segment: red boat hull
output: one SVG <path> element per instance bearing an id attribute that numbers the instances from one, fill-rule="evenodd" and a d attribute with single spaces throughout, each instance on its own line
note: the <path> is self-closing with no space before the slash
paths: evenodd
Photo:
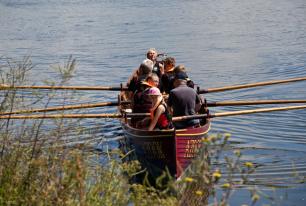
<path id="1" fill-rule="evenodd" d="M 128 142 L 134 150 L 137 158 L 144 169 L 145 167 L 150 174 L 156 177 L 162 174 L 162 171 L 168 170 L 172 176 L 178 178 L 196 156 L 202 144 L 202 140 L 207 134 L 210 128 L 210 120 L 206 121 L 206 124 L 200 126 L 200 127 L 175 130 L 166 130 L 150 131 L 137 129 L 130 126 L 123 119 L 122 123 L 122 127 Z"/>

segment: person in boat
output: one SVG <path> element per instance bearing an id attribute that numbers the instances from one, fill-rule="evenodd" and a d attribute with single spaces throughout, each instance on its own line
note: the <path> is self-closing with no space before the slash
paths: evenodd
<path id="1" fill-rule="evenodd" d="M 131 91 L 133 94 L 137 89 L 138 91 L 140 86 L 141 81 L 145 80 L 147 76 L 149 76 L 152 72 L 153 67 L 153 63 L 151 60 L 147 59 L 146 60 L 142 62 L 137 70 L 135 71 L 130 79 L 127 84 L 128 88 L 128 91 Z"/>
<path id="2" fill-rule="evenodd" d="M 152 107 L 152 101 L 150 97 L 149 98 L 148 93 L 149 89 L 153 86 L 151 84 L 145 81 L 141 81 L 139 89 L 134 92 L 132 99 L 132 112 L 135 113 L 150 113 L 150 111 Z M 131 125 L 138 128 L 143 126 L 141 121 L 145 118 L 143 117 L 135 117 L 131 118 Z"/>
<path id="3" fill-rule="evenodd" d="M 178 116 L 185 116 L 192 115 L 196 114 L 196 106 L 201 103 L 200 102 L 200 98 L 195 90 L 190 87 L 187 86 L 187 81 L 188 77 L 186 73 L 181 71 L 181 72 L 176 73 L 174 77 L 174 86 L 175 88 L 171 90 L 167 101 L 168 106 L 171 108 L 172 113 L 173 117 Z M 176 129 L 180 129 L 199 125 L 199 120 L 195 119 L 191 119 L 193 120 L 186 120 L 182 121 L 174 122 L 174 126 Z M 185 67 L 182 65 L 180 65 L 180 67 Z"/>
<path id="4" fill-rule="evenodd" d="M 187 75 L 186 69 L 183 65 L 179 65 L 175 67 L 173 71 L 174 75 L 180 72 L 185 72 Z M 187 86 L 193 88 L 193 90 L 195 86 L 193 81 L 188 77 L 187 78 Z M 174 79 L 173 77 L 171 84 L 174 85 Z M 174 89 L 174 86 L 173 87 Z"/>
<path id="5" fill-rule="evenodd" d="M 161 77 L 161 68 L 163 63 L 161 61 L 157 61 L 158 56 L 163 56 L 166 54 L 158 54 L 157 50 L 155 48 L 151 48 L 147 51 L 146 56 L 147 58 L 143 61 L 147 61 L 145 60 L 148 59 L 152 61 L 153 63 L 153 73 L 156 73 L 160 79 Z"/>
<path id="6" fill-rule="evenodd" d="M 135 113 L 150 113 L 150 109 L 152 108 L 152 100 L 149 96 L 149 89 L 153 87 L 158 87 L 159 85 L 159 80 L 158 76 L 154 73 L 152 73 L 144 80 L 146 81 L 141 81 L 139 89 L 135 91 L 134 95 L 133 96 L 132 107 L 132 111 Z M 145 118 L 137 117 L 138 118 L 134 118 L 136 117 L 132 118 L 132 125 L 139 125 L 136 127 L 144 127 L 144 125 L 136 123 Z"/>
<path id="7" fill-rule="evenodd" d="M 154 73 L 152 73 L 143 81 L 141 81 L 139 89 L 134 93 L 134 100 L 135 106 L 134 110 L 135 112 L 144 113 L 149 112 L 152 106 L 152 102 L 150 97 L 148 96 L 149 94 L 149 89 L 153 87 L 158 87 L 159 85 L 159 80 L 158 76 Z"/>
<path id="8" fill-rule="evenodd" d="M 152 107 L 150 110 L 150 117 L 148 117 L 141 121 L 142 126 L 143 126 L 148 123 L 149 123 L 148 130 L 151 131 L 155 129 L 161 129 L 159 130 L 166 129 L 171 129 L 173 128 L 170 114 L 167 109 L 167 105 L 163 98 L 163 97 L 160 91 L 157 87 L 151 87 L 148 91 L 148 95 L 151 99 L 152 103 Z"/>
<path id="9" fill-rule="evenodd" d="M 198 94 L 200 100 L 200 104 L 196 104 L 195 112 L 196 110 L 196 112 L 205 113 L 207 112 L 207 108 L 206 108 L 204 103 L 205 101 L 205 100 L 204 96 Z M 179 65 L 175 67 L 173 71 L 174 72 L 174 76 L 179 73 L 182 72 L 186 73 L 186 69 L 184 65 Z M 187 86 L 193 89 L 195 88 L 195 84 L 194 83 L 188 76 L 188 74 L 186 79 L 187 83 Z M 175 79 L 173 78 L 172 84 L 174 85 L 174 81 Z M 173 87 L 174 89 L 174 86 Z"/>
<path id="10" fill-rule="evenodd" d="M 168 57 L 163 60 L 163 64 L 161 64 L 161 69 L 160 67 L 161 74 L 160 83 L 160 87 L 161 91 L 166 93 L 169 94 L 170 90 L 173 89 L 173 84 L 172 84 L 174 76 L 174 72 L 173 71 L 175 67 L 175 62 L 176 64 L 175 58 L 171 57 Z"/>
<path id="11" fill-rule="evenodd" d="M 151 60 L 155 65 L 157 58 L 158 54 L 156 49 L 155 48 L 151 48 L 147 51 L 146 55 L 147 59 Z"/>
<path id="12" fill-rule="evenodd" d="M 159 78 L 157 74 L 155 73 L 153 73 L 147 77 L 145 81 L 151 86 L 154 87 L 152 86 L 159 88 Z"/>

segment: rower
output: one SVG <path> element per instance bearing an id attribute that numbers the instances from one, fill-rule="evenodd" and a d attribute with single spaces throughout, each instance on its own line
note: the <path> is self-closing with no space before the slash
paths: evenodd
<path id="1" fill-rule="evenodd" d="M 170 91 L 169 97 L 167 102 L 169 107 L 171 107 L 173 115 L 173 117 L 178 116 L 183 116 L 192 115 L 196 114 L 196 105 L 200 104 L 200 99 L 196 91 L 193 89 L 187 86 L 187 81 L 188 75 L 184 72 L 178 72 L 174 77 L 174 86 L 175 88 Z M 199 120 L 195 119 L 190 120 L 181 121 L 177 122 L 173 122 L 176 129 L 180 129 L 199 125 Z M 179 66 L 183 67 L 185 66 L 181 65 Z"/>
<path id="2" fill-rule="evenodd" d="M 160 91 L 157 87 L 151 87 L 148 91 L 147 95 L 151 98 L 152 103 L 152 107 L 150 110 L 151 115 L 148 117 L 139 122 L 138 127 L 140 125 L 144 127 L 146 127 L 147 124 L 148 126 L 148 130 L 151 131 L 155 129 L 161 129 L 159 130 L 168 129 L 172 129 L 173 127 L 170 115 L 167 109 L 167 104 L 166 104 Z"/>
<path id="3" fill-rule="evenodd" d="M 175 67 L 175 58 L 171 57 L 168 57 L 164 59 L 160 69 L 161 73 L 161 77 L 160 81 L 161 83 L 160 87 L 162 92 L 167 92 L 165 93 L 169 94 L 170 90 L 173 89 L 173 83 L 172 85 L 173 80 L 172 80 L 174 75 L 173 71 Z"/>
<path id="4" fill-rule="evenodd" d="M 187 72 L 185 67 L 183 65 L 179 65 L 175 67 L 173 71 L 174 75 L 181 72 L 185 72 L 187 75 L 186 71 Z M 188 77 L 186 78 L 187 82 L 187 86 L 193 88 L 194 90 L 194 82 Z M 173 77 L 172 81 L 173 80 L 171 83 L 172 84 L 174 84 L 174 79 Z"/>
<path id="5" fill-rule="evenodd" d="M 141 81 L 138 88 L 134 93 L 132 99 L 132 112 L 135 113 L 149 113 L 151 108 L 152 108 L 152 101 L 150 97 L 149 98 L 148 93 L 149 89 L 153 86 L 150 83 L 144 80 L 142 81 Z M 143 117 L 133 117 L 131 120 L 132 126 L 137 127 L 143 127 L 139 122 L 145 118 Z"/>
<path id="6" fill-rule="evenodd" d="M 147 82 L 152 86 L 159 88 L 159 78 L 157 74 L 155 73 L 150 74 L 148 77 L 147 77 L 145 81 Z"/>
<path id="7" fill-rule="evenodd" d="M 133 92 L 133 93 L 137 90 L 140 85 L 140 82 L 146 79 L 152 72 L 153 67 L 153 63 L 151 60 L 147 59 L 141 63 L 139 67 L 134 73 L 130 79 L 127 84 L 128 88 L 128 90 Z"/>

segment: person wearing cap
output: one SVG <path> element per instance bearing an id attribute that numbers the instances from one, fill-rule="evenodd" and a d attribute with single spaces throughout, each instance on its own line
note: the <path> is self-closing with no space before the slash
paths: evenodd
<path id="1" fill-rule="evenodd" d="M 187 75 L 186 70 L 186 69 L 184 65 L 179 65 L 175 67 L 173 71 L 174 75 L 180 72 L 185 72 Z M 187 76 L 187 86 L 188 86 L 194 89 L 195 86 L 193 81 L 189 78 Z M 173 86 L 174 82 L 174 77 L 171 83 Z"/>
<path id="2" fill-rule="evenodd" d="M 175 62 L 175 58 L 171 57 L 168 57 L 163 60 L 163 64 L 160 69 L 161 73 L 160 86 L 162 92 L 165 92 L 169 94 L 170 90 L 173 89 L 173 85 L 171 83 L 174 76 L 173 69 L 174 71 L 176 60 Z"/>
<path id="3" fill-rule="evenodd" d="M 187 81 L 188 75 L 184 72 L 179 72 L 175 74 L 174 79 L 174 86 L 175 88 L 170 91 L 168 100 L 167 102 L 169 107 L 172 109 L 173 117 L 178 116 L 185 116 L 192 115 L 196 114 L 196 105 L 200 103 L 200 99 L 198 95 L 195 90 L 187 86 Z M 188 127 L 191 127 L 199 124 L 199 120 L 186 120 L 184 121 L 179 121 L 174 123 L 175 128 L 180 129 Z"/>
<path id="4" fill-rule="evenodd" d="M 166 104 L 160 91 L 157 87 L 151 87 L 148 91 L 148 95 L 151 99 L 152 103 L 152 107 L 150 110 L 150 117 L 146 118 L 140 122 L 143 126 L 146 122 L 149 122 L 148 130 L 151 131 L 157 128 L 161 130 L 164 129 L 171 129 L 173 128 L 170 115 L 167 109 L 167 104 Z"/>

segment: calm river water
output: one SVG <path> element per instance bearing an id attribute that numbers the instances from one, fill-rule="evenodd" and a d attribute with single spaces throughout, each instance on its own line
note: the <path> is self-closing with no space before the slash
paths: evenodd
<path id="1" fill-rule="evenodd" d="M 178 64 L 186 64 L 189 75 L 201 88 L 208 88 L 239 84 L 306 76 L 306 0 L 255 0 L 251 1 L 237 0 L 222 1 L 218 0 L 178 0 L 174 1 L 156 0 L 61 0 L 0 0 L 0 56 L 20 59 L 24 56 L 30 55 L 35 66 L 31 73 L 36 84 L 43 84 L 42 80 L 56 78 L 56 72 L 49 66 L 53 64 L 61 64 L 67 60 L 70 54 L 77 59 L 77 72 L 70 85 L 112 85 L 116 86 L 121 82 L 126 82 L 127 78 L 143 59 L 148 48 L 153 47 L 176 58 Z M 232 134 L 231 150 L 242 149 L 243 160 L 254 162 L 258 167 L 255 174 L 251 175 L 251 179 L 257 182 L 259 188 L 276 199 L 272 202 L 262 197 L 260 204 L 269 203 L 277 205 L 306 205 L 306 110 L 290 111 L 219 118 L 213 119 L 212 132 L 228 132 Z M 285 99 L 306 99 L 306 82 L 300 82 L 219 93 L 206 94 L 207 101 L 232 100 Z M 123 135 L 118 122 L 113 120 L 88 120 L 87 126 L 106 138 L 115 139 Z M 80 92 L 82 98 L 72 103 L 108 101 L 116 99 L 116 92 L 92 92 Z M 231 200 L 231 205 L 239 205 L 249 202 L 250 198 L 246 188 L 236 190 Z M 211 108 L 211 112 L 230 111 L 253 107 L 225 107 Z M 116 112 L 115 108 L 102 108 L 89 111 L 96 112 Z M 116 147 L 117 143 L 114 139 L 110 146 Z M 76 141 L 83 141 L 78 137 Z"/>

